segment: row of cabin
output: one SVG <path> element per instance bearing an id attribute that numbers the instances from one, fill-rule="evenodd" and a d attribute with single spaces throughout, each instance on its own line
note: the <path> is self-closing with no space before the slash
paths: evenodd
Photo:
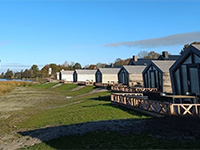
<path id="1" fill-rule="evenodd" d="M 61 71 L 58 75 L 60 79 L 73 82 L 86 81 L 101 83 L 121 83 L 125 85 L 132 86 L 139 86 L 147 88 L 158 88 L 159 91 L 164 92 L 176 94 L 184 94 L 187 92 L 195 93 L 199 95 L 200 93 L 200 45 L 193 44 L 186 49 L 181 56 L 179 55 L 170 55 L 166 52 L 163 52 L 159 58 L 154 60 L 150 59 L 138 59 L 134 55 L 127 66 L 123 66 L 120 68 L 100 68 L 96 71 L 97 70 L 85 70 L 65 71 Z"/>

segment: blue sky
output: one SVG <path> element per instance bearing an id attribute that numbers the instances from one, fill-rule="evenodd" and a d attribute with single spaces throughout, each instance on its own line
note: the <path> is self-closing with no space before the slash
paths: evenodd
<path id="1" fill-rule="evenodd" d="M 89 64 L 95 64 L 99 62 L 106 63 L 114 62 L 118 58 L 125 59 L 138 54 L 141 50 L 162 52 L 162 50 L 166 50 L 173 54 L 178 54 L 186 41 L 190 43 L 193 38 L 193 34 L 197 33 L 195 40 L 200 40 L 200 26 L 199 11 L 200 1 L 196 0 L 179 0 L 175 1 L 169 0 L 160 1 L 158 0 L 154 1 L 148 0 L 141 1 L 133 0 L 114 1 L 86 0 L 79 1 L 79 0 L 72 1 L 64 0 L 57 1 L 49 0 L 41 1 L 37 0 L 33 1 L 4 1 L 0 0 L 0 47 L 1 57 L 0 72 L 10 69 L 17 70 L 28 68 L 33 64 L 37 64 L 41 67 L 50 63 L 62 64 L 66 61 L 70 62 L 72 61 L 81 63 L 83 66 Z M 169 40 L 169 38 L 159 39 L 159 38 L 173 35 L 171 40 L 176 41 L 177 39 L 177 44 L 170 42 L 167 44 L 154 44 L 153 46 L 145 45 L 146 41 L 141 44 L 141 41 L 154 39 L 159 40 L 154 43 L 162 43 L 162 40 Z M 135 42 L 130 46 L 120 42 Z M 189 35 L 186 33 L 191 33 L 189 39 L 185 38 Z M 181 37 L 186 39 L 180 42 Z"/>

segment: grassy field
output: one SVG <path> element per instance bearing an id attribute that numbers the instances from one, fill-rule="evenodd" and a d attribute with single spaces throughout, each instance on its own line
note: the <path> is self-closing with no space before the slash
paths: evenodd
<path id="1" fill-rule="evenodd" d="M 0 95 L 3 94 L 7 93 L 14 89 L 16 87 L 21 86 L 25 87 L 30 86 L 33 84 L 31 82 L 27 82 L 17 81 L 1 81 L 0 84 Z"/>
<path id="2" fill-rule="evenodd" d="M 27 142 L 27 147 L 25 143 L 23 149 L 134 149 L 134 148 L 138 149 L 142 148 L 149 149 L 172 149 L 177 148 L 181 149 L 196 148 L 200 147 L 200 142 L 198 139 L 192 140 L 179 141 L 174 139 L 162 139 L 157 137 L 161 136 L 165 137 L 162 133 L 158 136 L 150 133 L 149 129 L 146 129 L 146 121 L 152 120 L 152 118 L 122 107 L 121 106 L 111 105 L 109 96 L 111 92 L 107 91 L 93 92 L 96 90 L 94 86 L 86 86 L 79 89 L 78 85 L 70 84 L 63 84 L 57 87 L 54 86 L 60 83 L 42 83 L 28 87 L 17 87 L 9 93 L 0 96 L 0 150 L 2 144 L 8 143 L 14 141 Z M 83 134 L 74 134 L 44 142 L 31 146 L 30 145 L 32 138 L 36 137 L 40 130 L 48 130 L 47 133 L 54 129 L 54 127 L 65 127 L 80 133 L 86 127 L 90 131 L 92 127 L 90 123 L 94 123 L 106 131 L 103 131 L 86 132 Z M 36 135 L 27 138 L 25 137 L 25 141 L 20 141 L 24 135 L 19 132 L 26 133 L 32 132 L 32 131 L 37 133 Z M 112 124 L 116 124 L 117 121 L 120 121 L 119 127 L 120 131 L 111 130 L 106 128 L 112 128 Z M 155 122 L 153 128 L 161 125 L 159 120 Z M 111 123 L 104 127 L 104 122 Z M 130 124 L 122 124 L 128 120 Z M 163 132 L 169 133 L 164 127 Z M 160 131 L 155 128 L 155 133 L 160 132 Z M 66 97 L 71 96 L 70 99 Z M 57 133 L 51 132 L 55 135 Z M 163 124 L 168 125 L 165 122 Z M 13 148 L 13 144 L 12 146 L 9 148 Z"/>

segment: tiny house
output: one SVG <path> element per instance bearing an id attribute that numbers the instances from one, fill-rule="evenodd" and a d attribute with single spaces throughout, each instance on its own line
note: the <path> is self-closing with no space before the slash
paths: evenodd
<path id="1" fill-rule="evenodd" d="M 118 74 L 119 82 L 120 83 L 125 84 L 123 85 L 133 86 L 138 85 L 143 86 L 143 80 L 142 73 L 146 66 L 142 65 L 138 66 L 134 65 L 136 66 L 123 66 L 123 68 L 121 68 Z"/>
<path id="2" fill-rule="evenodd" d="M 111 84 L 118 83 L 118 73 L 120 69 L 121 68 L 99 68 L 96 73 L 96 82 L 99 83 L 107 83 Z"/>
<path id="3" fill-rule="evenodd" d="M 73 81 L 76 82 L 95 82 L 95 76 L 96 70 L 86 70 L 76 69 L 73 74 Z"/>
<path id="4" fill-rule="evenodd" d="M 166 60 L 152 60 L 150 64 L 144 69 L 143 74 L 144 87 L 147 88 L 157 88 L 159 92 L 160 91 L 163 92 L 172 93 L 172 88 L 170 75 L 169 68 L 173 65 L 175 61 Z"/>
<path id="5" fill-rule="evenodd" d="M 186 94 L 186 92 L 194 93 L 198 95 L 200 95 L 200 45 L 198 44 L 192 44 L 185 50 L 178 60 L 174 63 L 170 69 L 171 79 L 172 87 L 174 95 L 175 94 Z"/>
<path id="6" fill-rule="evenodd" d="M 73 82 L 73 75 L 74 71 L 66 71 L 62 70 L 61 72 L 60 70 L 60 80 L 68 81 L 69 82 Z"/>

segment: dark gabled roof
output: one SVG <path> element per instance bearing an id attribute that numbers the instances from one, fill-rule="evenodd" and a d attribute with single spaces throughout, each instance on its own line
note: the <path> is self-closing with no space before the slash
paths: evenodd
<path id="1" fill-rule="evenodd" d="M 98 70 L 103 74 L 118 74 L 118 73 L 120 69 L 121 68 L 99 68 Z"/>
<path id="2" fill-rule="evenodd" d="M 127 66 L 128 65 L 122 67 L 129 73 L 132 74 L 142 74 L 142 73 L 146 66 L 142 65 L 137 65 L 139 66 L 133 65 L 129 65 Z"/>
<path id="3" fill-rule="evenodd" d="M 177 69 L 175 68 L 179 65 L 177 64 L 183 63 L 181 62 L 185 60 L 184 59 L 188 57 L 188 55 L 192 52 L 198 55 L 199 57 L 200 55 L 200 45 L 198 44 L 193 44 L 189 46 L 183 53 L 176 61 L 171 67 L 170 70 L 170 72 L 174 70 L 175 69 Z"/>
<path id="4" fill-rule="evenodd" d="M 181 56 L 179 55 L 168 55 L 168 58 L 163 57 L 165 56 L 160 55 L 158 58 L 158 60 L 176 60 Z"/>
<path id="5" fill-rule="evenodd" d="M 122 68 L 124 66 L 122 65 L 114 65 L 110 64 L 112 65 L 105 65 L 105 68 Z"/>
<path id="6" fill-rule="evenodd" d="M 129 65 L 148 65 L 151 61 L 153 59 L 141 59 L 143 58 L 136 60 L 138 61 L 133 61 L 133 59 L 130 60 L 128 64 Z"/>

